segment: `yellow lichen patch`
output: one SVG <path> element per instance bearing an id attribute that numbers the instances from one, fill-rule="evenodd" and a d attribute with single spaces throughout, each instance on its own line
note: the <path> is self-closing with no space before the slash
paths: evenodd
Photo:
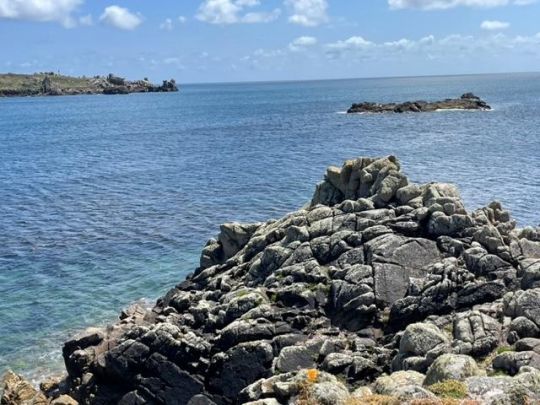
<path id="1" fill-rule="evenodd" d="M 319 375 L 319 371 L 316 369 L 308 369 L 306 375 L 307 373 L 307 380 L 310 382 L 316 382 L 318 379 Z"/>

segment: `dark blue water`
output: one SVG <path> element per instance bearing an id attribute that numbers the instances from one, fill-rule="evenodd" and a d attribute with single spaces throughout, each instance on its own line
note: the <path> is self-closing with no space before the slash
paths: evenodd
<path id="1" fill-rule="evenodd" d="M 59 369 L 61 341 L 79 329 L 113 320 L 121 308 L 136 300 L 156 298 L 196 267 L 200 249 L 222 222 L 264 220 L 300 208 L 310 197 L 326 166 L 360 155 L 399 155 L 406 173 L 416 181 L 451 181 L 458 184 L 469 208 L 475 208 L 498 198 L 510 209 L 521 225 L 540 223 L 540 74 L 383 79 L 282 83 L 203 85 L 184 86 L 179 94 L 0 99 L 0 373 L 9 367 L 33 377 Z M 347 115 L 338 113 L 357 101 L 396 101 L 453 97 L 469 90 L 479 94 L 495 108 L 490 112 L 444 112 L 414 115 Z"/>

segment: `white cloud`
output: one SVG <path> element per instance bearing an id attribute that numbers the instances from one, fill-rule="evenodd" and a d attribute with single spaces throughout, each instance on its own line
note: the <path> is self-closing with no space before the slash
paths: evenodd
<path id="1" fill-rule="evenodd" d="M 58 22 L 67 27 L 72 27 L 77 24 L 71 14 L 83 3 L 83 0 L 0 0 L 0 18 L 26 20 L 44 22 Z"/>
<path id="2" fill-rule="evenodd" d="M 160 29 L 167 31 L 172 31 L 174 27 L 172 19 L 168 18 L 167 18 L 159 25 Z"/>
<path id="3" fill-rule="evenodd" d="M 266 23 L 271 22 L 280 17 L 281 11 L 280 9 L 275 9 L 270 12 L 251 12 L 247 13 L 242 17 L 240 22 L 247 23 Z"/>
<path id="4" fill-rule="evenodd" d="M 184 16 L 179 16 L 178 18 L 178 22 L 180 22 L 182 24 L 186 22 L 187 22 L 187 18 Z"/>
<path id="5" fill-rule="evenodd" d="M 292 14 L 289 18 L 289 22 L 305 26 L 317 26 L 328 21 L 327 11 L 328 7 L 328 4 L 326 0 L 285 0 L 285 4 L 292 10 Z"/>
<path id="6" fill-rule="evenodd" d="M 394 9 L 417 8 L 427 10 L 439 10 L 452 8 L 460 6 L 484 8 L 489 8 L 510 5 L 527 5 L 535 2 L 538 0 L 387 0 L 390 8 Z"/>
<path id="7" fill-rule="evenodd" d="M 292 41 L 288 46 L 290 50 L 294 52 L 302 50 L 308 47 L 314 46 L 318 43 L 317 39 L 315 37 L 307 36 L 301 36 Z"/>
<path id="8" fill-rule="evenodd" d="M 260 0 L 205 0 L 199 8 L 196 18 L 201 21 L 213 24 L 225 24 L 248 23 L 264 23 L 273 21 L 279 17 L 281 10 L 275 9 L 269 12 L 257 11 L 246 11 L 246 9 L 252 8 L 260 5 Z"/>
<path id="9" fill-rule="evenodd" d="M 134 14 L 127 9 L 119 6 L 114 5 L 112 6 L 106 7 L 103 13 L 99 20 L 113 27 L 124 30 L 133 30 L 137 28 L 142 22 L 142 17 L 138 14 Z"/>
<path id="10" fill-rule="evenodd" d="M 481 54 L 488 55 L 504 55 L 509 51 L 540 55 L 540 33 L 530 36 L 507 36 L 501 33 L 488 36 L 476 37 L 468 35 L 453 34 L 439 39 L 431 35 L 416 40 L 404 38 L 394 41 L 375 43 L 360 37 L 354 37 L 344 40 L 326 44 L 326 53 L 329 58 L 334 59 L 347 55 L 347 57 L 356 55 L 363 58 L 372 58 L 377 60 L 402 58 L 407 55 L 429 59 L 462 58 Z"/>
<path id="11" fill-rule="evenodd" d="M 373 47 L 375 44 L 372 42 L 367 40 L 360 36 L 354 36 L 344 40 L 335 42 L 327 45 L 328 49 L 339 50 L 364 50 Z"/>
<path id="12" fill-rule="evenodd" d="M 410 49 L 415 46 L 415 42 L 411 40 L 404 38 L 402 38 L 402 39 L 394 41 L 384 42 L 383 45 L 384 47 L 391 48 L 397 51 L 405 51 Z"/>
<path id="13" fill-rule="evenodd" d="M 502 30 L 506 29 L 510 27 L 510 23 L 501 21 L 493 20 L 486 20 L 481 23 L 481 28 L 485 30 L 495 31 L 498 30 Z"/>

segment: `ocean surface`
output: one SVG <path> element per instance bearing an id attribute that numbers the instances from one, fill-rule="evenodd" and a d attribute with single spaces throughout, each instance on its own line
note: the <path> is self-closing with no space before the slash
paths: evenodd
<path id="1" fill-rule="evenodd" d="M 275 218 L 301 207 L 310 197 L 326 166 L 359 156 L 398 155 L 406 174 L 416 182 L 441 181 L 457 183 L 470 210 L 498 198 L 510 210 L 520 226 L 540 224 L 540 74 L 496 75 L 237 84 L 185 85 L 177 94 L 137 94 L 126 96 L 88 96 L 0 99 L 0 374 L 9 368 L 35 379 L 62 369 L 61 343 L 80 329 L 113 321 L 121 309 L 138 300 L 152 302 L 197 266 L 200 251 L 206 240 L 217 233 L 219 224 L 228 221 L 257 221 Z M 420 114 L 348 115 L 343 113 L 354 101 L 398 101 L 455 97 L 472 90 L 495 108 L 489 112 L 441 112 Z"/>

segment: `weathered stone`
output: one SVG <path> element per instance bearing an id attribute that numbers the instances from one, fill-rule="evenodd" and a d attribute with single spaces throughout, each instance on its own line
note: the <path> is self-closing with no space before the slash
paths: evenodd
<path id="1" fill-rule="evenodd" d="M 532 321 L 538 326 L 540 325 L 540 288 L 536 288 L 525 291 L 518 291 L 505 295 L 504 300 L 504 309 L 505 315 L 515 318 L 522 316 Z"/>
<path id="2" fill-rule="evenodd" d="M 316 359 L 318 355 L 319 348 L 316 346 L 305 346 L 290 346 L 283 349 L 276 360 L 275 367 L 279 372 L 286 372 L 295 371 L 306 368 L 314 368 L 316 365 Z"/>
<path id="3" fill-rule="evenodd" d="M 408 326 L 400 341 L 399 349 L 401 353 L 412 355 L 424 356 L 431 350 L 440 345 L 445 345 L 449 344 L 449 340 L 435 325 L 424 323 L 417 323 Z"/>
<path id="4" fill-rule="evenodd" d="M 377 378 L 373 386 L 374 391 L 378 394 L 384 395 L 395 396 L 399 388 L 410 386 L 422 386 L 425 378 L 425 375 L 415 371 L 410 370 L 408 371 L 399 371 Z"/>
<path id="5" fill-rule="evenodd" d="M 230 398 L 235 398 L 243 388 L 261 378 L 269 376 L 269 370 L 273 357 L 273 351 L 271 345 L 263 341 L 255 342 L 243 343 L 213 357 L 208 376 L 209 386 L 215 392 Z"/>
<path id="6" fill-rule="evenodd" d="M 426 275 L 426 268 L 441 258 L 435 242 L 420 238 L 408 238 L 391 234 L 380 236 L 366 243 L 366 252 L 367 262 L 374 267 L 375 295 L 378 301 L 386 304 L 390 304 L 399 299 L 404 297 L 408 289 L 410 277 L 421 277 Z"/>
<path id="7" fill-rule="evenodd" d="M 509 377 L 478 377 L 470 377 L 465 380 L 469 397 L 473 400 L 480 401 L 480 403 L 488 405 L 527 405 L 529 402 L 529 391 L 516 380 Z"/>
<path id="8" fill-rule="evenodd" d="M 457 380 L 462 381 L 469 377 L 482 375 L 483 374 L 472 357 L 466 355 L 448 354 L 444 354 L 437 358 L 429 368 L 424 381 L 424 385 L 427 386 L 447 380 Z"/>
<path id="9" fill-rule="evenodd" d="M 33 387 L 30 383 L 20 376 L 10 371 L 9 371 L 3 376 L 2 387 L 2 395 L 0 399 L 0 403 L 3 405 L 47 405 L 48 402 L 44 395 Z"/>
<path id="10" fill-rule="evenodd" d="M 505 352 L 498 355 L 493 359 L 493 368 L 504 371 L 511 375 L 516 375 L 522 366 L 529 366 L 540 370 L 540 355 L 535 352 L 531 351 L 527 351 L 515 352 L 509 351 L 511 352 Z"/>
<path id="11" fill-rule="evenodd" d="M 478 311 L 473 311 L 469 312 L 456 314 L 453 326 L 453 332 L 455 341 L 454 346 L 459 353 L 480 356 L 486 355 L 492 351 L 497 345 L 501 339 L 501 333 L 502 325 L 494 319 Z"/>

